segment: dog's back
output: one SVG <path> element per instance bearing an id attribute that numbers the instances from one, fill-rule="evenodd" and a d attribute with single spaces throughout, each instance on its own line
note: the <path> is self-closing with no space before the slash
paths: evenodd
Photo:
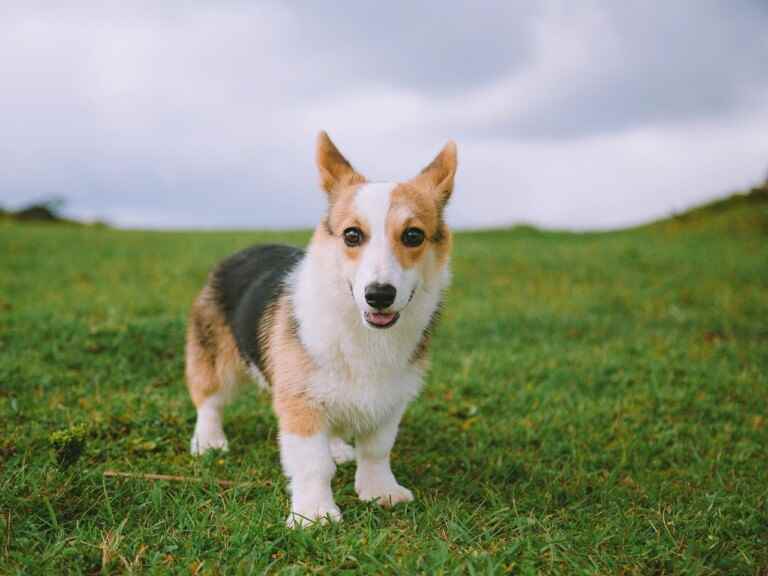
<path id="1" fill-rule="evenodd" d="M 216 305 L 224 316 L 236 342 L 239 351 L 244 360 L 264 373 L 264 347 L 269 335 L 270 312 L 285 290 L 285 281 L 289 273 L 294 270 L 305 254 L 304 250 L 295 247 L 283 245 L 262 245 L 248 248 L 232 256 L 221 263 L 211 276 L 211 287 L 213 291 Z"/>

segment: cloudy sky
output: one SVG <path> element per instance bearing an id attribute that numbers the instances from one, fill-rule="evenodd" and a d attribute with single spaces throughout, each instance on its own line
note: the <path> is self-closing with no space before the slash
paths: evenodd
<path id="1" fill-rule="evenodd" d="M 606 228 L 645 221 L 759 182 L 768 174 L 768 6 L 767 0 L 546 1 L 334 2 L 185 1 L 68 2 L 1 2 L 0 8 L 0 205 L 15 207 L 36 199 L 63 196 L 70 214 L 138 227 L 299 227 L 314 224 L 325 207 L 312 160 L 317 130 L 326 129 L 353 164 L 371 180 L 396 180 L 411 177 L 452 137 L 459 145 L 460 169 L 448 220 L 462 228 L 527 222 L 557 228 Z"/>

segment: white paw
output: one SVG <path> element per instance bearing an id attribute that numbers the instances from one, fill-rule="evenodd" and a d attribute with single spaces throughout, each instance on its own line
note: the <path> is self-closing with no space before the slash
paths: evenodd
<path id="1" fill-rule="evenodd" d="M 380 505 L 386 507 L 390 507 L 402 502 L 408 502 L 413 501 L 414 497 L 412 492 L 408 489 L 396 483 L 378 483 L 375 481 L 363 484 L 357 482 L 355 487 L 359 498 L 363 501 L 375 501 Z"/>
<path id="2" fill-rule="evenodd" d="M 298 509 L 292 510 L 287 519 L 286 524 L 289 528 L 304 527 L 315 525 L 323 525 L 330 521 L 335 522 L 341 521 L 341 513 L 338 507 L 334 503 L 324 504 L 316 506 L 303 507 Z"/>
<path id="3" fill-rule="evenodd" d="M 355 451 L 354 447 L 344 441 L 340 438 L 332 438 L 330 442 L 330 450 L 332 458 L 336 464 L 340 464 L 351 461 L 355 459 Z"/>
<path id="4" fill-rule="evenodd" d="M 190 451 L 192 455 L 202 455 L 212 449 L 216 449 L 224 451 L 228 451 L 228 442 L 223 432 L 218 434 L 214 433 L 202 434 L 196 431 L 190 442 Z"/>

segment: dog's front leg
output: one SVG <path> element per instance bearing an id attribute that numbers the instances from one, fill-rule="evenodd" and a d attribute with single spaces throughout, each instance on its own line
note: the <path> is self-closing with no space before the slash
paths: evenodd
<path id="1" fill-rule="evenodd" d="M 412 492 L 398 483 L 391 470 L 390 463 L 390 453 L 396 438 L 399 424 L 404 407 L 391 418 L 382 424 L 378 429 L 367 435 L 356 439 L 356 449 L 357 467 L 355 479 L 355 489 L 360 499 L 364 501 L 376 501 L 383 506 L 391 506 L 400 502 L 408 502 L 413 500 Z"/>
<path id="2" fill-rule="evenodd" d="M 288 526 L 306 525 L 329 520 L 337 521 L 341 519 L 340 512 L 334 501 L 331 486 L 331 481 L 336 469 L 331 453 L 329 435 L 324 431 L 319 431 L 309 437 L 283 431 L 280 435 L 280 445 L 281 459 L 284 471 L 289 480 L 291 495 L 291 512 L 287 520 Z"/>

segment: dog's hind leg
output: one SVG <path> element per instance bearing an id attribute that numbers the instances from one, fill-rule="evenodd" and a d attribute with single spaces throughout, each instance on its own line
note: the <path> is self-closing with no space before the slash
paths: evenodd
<path id="1" fill-rule="evenodd" d="M 231 399 L 243 370 L 242 363 L 233 338 L 214 302 L 207 287 L 201 294 L 193 306 L 189 321 L 186 346 L 186 378 L 191 397 L 197 409 L 197 419 L 190 445 L 191 454 L 200 455 L 211 449 L 228 450 L 228 443 L 223 430 L 221 413 L 223 408 Z"/>
<path id="2" fill-rule="evenodd" d="M 228 442 L 222 426 L 221 411 L 226 402 L 221 393 L 217 393 L 205 399 L 197 408 L 197 419 L 193 435 L 190 444 L 190 452 L 194 455 L 201 455 L 212 449 L 228 450 Z"/>
<path id="3" fill-rule="evenodd" d="M 329 443 L 331 455 L 336 465 L 355 460 L 355 448 L 340 437 L 332 436 Z"/>

